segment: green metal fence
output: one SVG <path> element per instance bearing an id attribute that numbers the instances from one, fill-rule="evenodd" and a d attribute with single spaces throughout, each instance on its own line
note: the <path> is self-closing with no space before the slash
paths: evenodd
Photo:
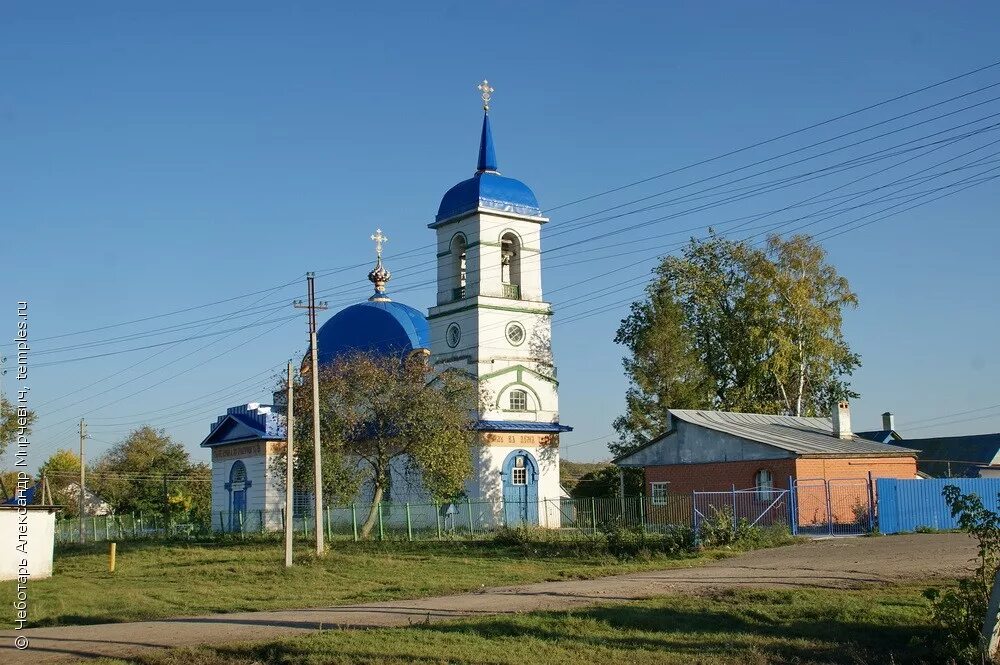
<path id="1" fill-rule="evenodd" d="M 451 503 L 381 503 L 373 508 L 371 503 L 327 507 L 320 516 L 327 539 L 359 540 L 363 538 L 366 522 L 371 519 L 369 538 L 385 540 L 419 540 L 472 539 L 488 537 L 505 527 L 534 527 L 545 529 L 547 534 L 570 537 L 593 536 L 616 526 L 658 532 L 672 526 L 692 524 L 692 501 L 690 496 L 669 496 L 663 504 L 652 505 L 646 496 L 619 498 L 546 499 L 539 503 L 538 524 L 506 523 L 507 512 L 502 502 L 462 500 Z M 83 538 L 84 542 L 169 538 L 245 538 L 253 536 L 279 536 L 284 529 L 285 511 L 247 510 L 239 513 L 219 512 L 200 520 L 165 520 L 162 514 L 134 514 L 84 517 Z M 64 543 L 81 541 L 80 519 L 58 519 L 56 526 L 56 541 Z M 306 509 L 294 513 L 292 530 L 301 537 L 309 537 L 315 530 L 315 514 Z"/>

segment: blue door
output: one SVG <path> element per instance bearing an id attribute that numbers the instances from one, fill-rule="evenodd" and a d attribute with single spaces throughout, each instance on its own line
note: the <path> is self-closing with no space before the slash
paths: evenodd
<path id="1" fill-rule="evenodd" d="M 505 524 L 512 526 L 538 524 L 538 468 L 534 457 L 525 450 L 511 452 L 505 460 L 502 473 L 503 481 L 504 511 Z"/>
<path id="2" fill-rule="evenodd" d="M 230 493 L 230 504 L 229 527 L 230 531 L 241 531 L 245 525 L 247 504 L 247 491 L 252 484 L 247 479 L 247 471 L 243 462 L 237 460 L 231 468 L 230 481 L 226 486 Z"/>

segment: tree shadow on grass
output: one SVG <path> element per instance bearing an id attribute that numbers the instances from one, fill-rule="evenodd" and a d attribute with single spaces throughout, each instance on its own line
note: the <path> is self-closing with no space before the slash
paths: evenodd
<path id="1" fill-rule="evenodd" d="M 731 656 L 752 642 L 757 651 L 784 661 L 849 663 L 866 662 L 918 662 L 925 653 L 920 646 L 929 633 L 925 627 L 909 625 L 881 625 L 837 616 L 836 610 L 820 614 L 806 611 L 799 619 L 775 619 L 764 612 L 750 610 L 678 609 L 674 608 L 621 605 L 573 611 L 570 616 L 578 620 L 598 622 L 600 629 L 581 632 L 579 623 L 567 624 L 565 613 L 535 613 L 531 618 L 505 617 L 483 621 L 455 622 L 418 627 L 422 631 L 463 634 L 487 639 L 528 638 L 628 651 L 635 650 L 722 657 Z"/>

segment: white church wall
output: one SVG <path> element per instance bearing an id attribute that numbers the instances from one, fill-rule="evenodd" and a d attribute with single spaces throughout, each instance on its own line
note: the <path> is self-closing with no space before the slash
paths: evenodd
<path id="1" fill-rule="evenodd" d="M 234 465 L 241 461 L 246 469 L 246 476 L 250 485 L 246 491 L 246 523 L 254 529 L 261 528 L 261 519 L 265 530 L 281 530 L 281 512 L 284 506 L 284 493 L 281 482 L 274 472 L 276 462 L 283 454 L 283 442 L 260 442 L 240 443 L 217 446 L 212 449 L 212 525 L 214 530 L 226 530 L 230 529 L 231 493 L 226 487 L 230 482 Z"/>
<path id="2" fill-rule="evenodd" d="M 502 474 L 503 466 L 509 455 L 517 451 L 526 451 L 531 455 L 538 466 L 537 488 L 538 492 L 538 512 L 539 526 L 547 528 L 558 528 L 560 524 L 560 504 L 561 490 L 559 484 L 559 452 L 557 443 L 546 445 L 484 445 L 479 447 L 480 464 L 477 476 L 479 495 L 485 500 L 494 501 L 499 520 L 502 524 L 502 504 L 504 479 Z M 512 437 L 516 440 L 528 440 L 536 438 L 540 435 L 503 434 L 494 436 Z"/>

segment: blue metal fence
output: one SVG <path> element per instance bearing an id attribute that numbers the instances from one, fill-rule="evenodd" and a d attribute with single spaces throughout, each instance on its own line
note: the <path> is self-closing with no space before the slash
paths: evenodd
<path id="1" fill-rule="evenodd" d="M 948 530 L 957 528 L 957 523 L 943 497 L 942 492 L 946 485 L 957 485 L 963 493 L 976 493 L 988 509 L 996 511 L 1000 508 L 1000 478 L 911 479 L 898 479 L 880 478 L 876 480 L 877 491 L 878 521 L 880 532 L 887 534 L 915 531 L 919 528 Z"/>

